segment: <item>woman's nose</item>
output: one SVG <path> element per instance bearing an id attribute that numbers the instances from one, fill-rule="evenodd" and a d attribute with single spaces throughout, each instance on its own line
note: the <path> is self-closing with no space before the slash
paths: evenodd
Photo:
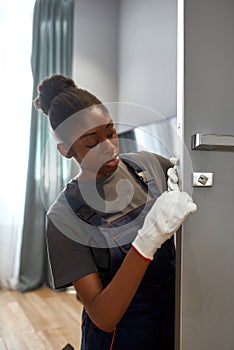
<path id="1" fill-rule="evenodd" d="M 115 152 L 118 148 L 118 141 L 115 139 L 106 139 L 106 140 L 102 142 L 102 146 L 101 148 L 103 152 L 108 153 L 115 153 Z"/>

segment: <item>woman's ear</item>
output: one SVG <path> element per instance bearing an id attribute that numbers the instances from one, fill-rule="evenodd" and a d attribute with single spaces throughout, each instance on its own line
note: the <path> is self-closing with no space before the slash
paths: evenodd
<path id="1" fill-rule="evenodd" d="M 57 143 L 57 148 L 60 153 L 65 157 L 68 158 L 72 158 L 73 156 L 73 155 L 65 144 L 61 143 L 59 143 L 58 145 Z"/>

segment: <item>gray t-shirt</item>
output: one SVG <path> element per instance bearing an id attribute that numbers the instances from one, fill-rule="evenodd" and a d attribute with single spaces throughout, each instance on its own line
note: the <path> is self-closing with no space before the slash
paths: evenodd
<path id="1" fill-rule="evenodd" d="M 77 220 L 77 218 L 67 201 L 66 194 L 70 193 L 72 198 L 86 203 L 107 220 L 113 221 L 144 204 L 148 199 L 147 187 L 135 175 L 121 159 L 117 169 L 114 173 L 96 179 L 94 183 L 84 180 L 73 179 L 60 194 L 47 213 L 47 228 L 46 232 L 47 246 L 52 275 L 55 289 L 63 288 L 69 286 L 75 281 L 90 273 L 97 272 L 101 275 L 108 269 L 109 255 L 109 250 L 102 247 L 103 252 L 101 261 L 98 261 L 100 256 L 95 254 L 99 247 L 94 247 L 90 242 L 86 231 L 81 220 Z M 168 159 L 152 153 L 143 151 L 129 153 L 127 156 L 140 166 L 147 171 L 147 176 L 154 179 L 161 194 L 166 188 L 166 172 L 168 168 L 172 166 Z"/>

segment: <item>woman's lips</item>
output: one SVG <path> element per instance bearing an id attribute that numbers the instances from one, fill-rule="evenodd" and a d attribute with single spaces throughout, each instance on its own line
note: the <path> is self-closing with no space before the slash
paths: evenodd
<path id="1" fill-rule="evenodd" d="M 118 156 L 106 162 L 105 165 L 113 167 L 117 166 L 119 161 L 119 157 Z"/>

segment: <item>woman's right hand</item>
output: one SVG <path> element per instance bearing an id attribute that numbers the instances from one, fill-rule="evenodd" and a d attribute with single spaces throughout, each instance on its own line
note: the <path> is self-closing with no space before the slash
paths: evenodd
<path id="1" fill-rule="evenodd" d="M 187 192 L 173 191 L 165 191 L 156 201 L 146 216 L 144 223 L 141 229 L 139 229 L 136 237 L 132 244 L 135 249 L 141 256 L 147 260 L 153 260 L 154 254 L 161 245 L 174 234 L 189 215 L 197 210 L 197 206 Z"/>
<path id="2" fill-rule="evenodd" d="M 171 192 L 164 192 L 156 201 L 146 216 L 143 226 L 138 232 L 137 236 L 132 244 L 132 247 L 126 255 L 120 267 L 107 287 L 104 288 L 97 272 L 89 274 L 72 283 L 73 284 L 92 321 L 102 330 L 108 332 L 112 332 L 126 311 L 139 286 L 140 283 L 156 251 L 178 228 L 190 213 L 195 211 L 196 207 L 191 198 L 186 192 L 173 191 Z"/>

